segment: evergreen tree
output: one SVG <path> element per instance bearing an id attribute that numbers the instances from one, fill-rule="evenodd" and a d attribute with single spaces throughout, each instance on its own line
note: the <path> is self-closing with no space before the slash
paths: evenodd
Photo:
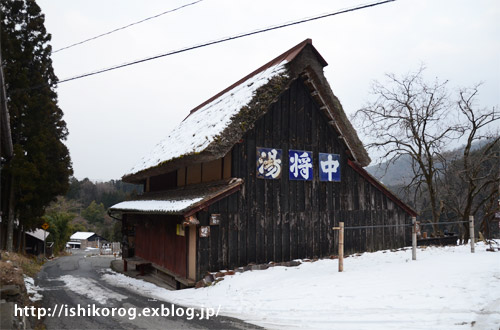
<path id="1" fill-rule="evenodd" d="M 51 238 L 54 242 L 54 248 L 53 252 L 59 252 L 64 250 L 65 246 L 73 232 L 75 231 L 73 226 L 71 225 L 71 221 L 75 216 L 74 214 L 61 212 L 59 213 L 49 212 L 42 218 L 50 225 L 48 230 L 51 234 Z"/>
<path id="2" fill-rule="evenodd" d="M 94 225 L 98 224 L 102 224 L 104 221 L 106 210 L 103 204 L 99 202 L 99 204 L 94 201 L 92 201 L 88 207 L 84 210 L 83 210 L 81 214 L 89 223 Z"/>
<path id="3" fill-rule="evenodd" d="M 24 0 L 22 1 L 0 1 L 1 19 L 1 41 L 2 63 L 5 76 L 8 105 L 11 118 L 12 137 L 14 146 L 14 158 L 2 169 L 2 209 L 8 220 L 7 249 L 12 250 L 12 225 L 16 218 L 25 230 L 40 226 L 45 207 L 59 195 L 66 193 L 69 183 L 69 176 L 73 173 L 68 149 L 63 142 L 68 134 L 62 111 L 57 104 L 57 95 L 55 91 L 57 80 L 52 67 L 50 37 L 44 26 L 44 16 L 35 1 Z"/>

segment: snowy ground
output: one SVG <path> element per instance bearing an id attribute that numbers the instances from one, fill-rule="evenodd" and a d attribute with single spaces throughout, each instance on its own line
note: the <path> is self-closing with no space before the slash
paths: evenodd
<path id="1" fill-rule="evenodd" d="M 500 329 L 500 252 L 487 252 L 484 243 L 477 243 L 475 255 L 470 253 L 470 246 L 418 249 L 416 262 L 411 260 L 411 249 L 396 252 L 382 251 L 344 259 L 344 273 L 337 273 L 338 260 L 325 260 L 304 263 L 297 267 L 276 267 L 265 270 L 247 272 L 229 276 L 214 286 L 200 289 L 190 289 L 178 291 L 169 291 L 146 282 L 116 273 L 103 273 L 103 278 L 110 283 L 136 291 L 150 297 L 188 306 L 220 308 L 220 314 L 236 317 L 267 328 L 284 329 L 467 329 Z"/>
<path id="2" fill-rule="evenodd" d="M 38 292 L 42 290 L 39 287 L 34 284 L 34 279 L 28 276 L 24 275 L 23 275 L 25 286 L 30 300 L 33 302 L 43 299 L 43 295 Z"/>

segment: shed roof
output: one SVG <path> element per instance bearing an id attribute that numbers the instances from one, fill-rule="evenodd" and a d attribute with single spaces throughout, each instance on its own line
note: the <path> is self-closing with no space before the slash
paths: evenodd
<path id="1" fill-rule="evenodd" d="M 122 178 L 125 182 L 138 183 L 150 176 L 160 175 L 191 164 L 208 161 L 223 157 L 253 125 L 256 120 L 266 113 L 270 105 L 277 100 L 280 94 L 288 88 L 292 81 L 300 77 L 308 81 L 308 86 L 327 116 L 332 120 L 332 124 L 346 143 L 351 158 L 362 166 L 369 165 L 370 158 L 344 112 L 340 103 L 333 93 L 323 73 L 323 67 L 328 64 L 313 46 L 311 39 L 306 39 L 217 94 L 190 111 L 189 115 L 161 141 Z"/>
<path id="2" fill-rule="evenodd" d="M 26 234 L 35 238 L 41 241 L 44 241 L 44 235 L 46 239 L 50 234 L 49 232 L 39 228 L 32 231 L 29 231 L 25 232 Z"/>
<path id="3" fill-rule="evenodd" d="M 70 240 L 84 240 L 89 238 L 95 234 L 94 232 L 83 232 L 77 231 L 79 232 L 75 232 L 72 236 L 71 234 Z"/>
<path id="4" fill-rule="evenodd" d="M 146 193 L 138 197 L 139 199 L 131 201 L 125 201 L 109 207 L 109 212 L 134 213 L 168 214 L 189 216 L 217 201 L 239 190 L 243 180 L 241 179 L 233 178 L 212 182 L 186 186 L 159 192 Z"/>

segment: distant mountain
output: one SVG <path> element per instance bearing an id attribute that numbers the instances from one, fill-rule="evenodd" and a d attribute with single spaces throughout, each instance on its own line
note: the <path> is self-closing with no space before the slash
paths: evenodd
<path id="1" fill-rule="evenodd" d="M 365 168 L 369 173 L 380 181 L 387 186 L 396 186 L 403 185 L 407 183 L 411 180 L 412 175 L 411 164 L 411 157 L 406 155 L 401 157 L 393 163 L 388 166 L 386 162 L 379 164 L 369 166 Z"/>
<path id="2" fill-rule="evenodd" d="M 365 168 L 370 174 L 387 186 L 400 186 L 409 183 L 413 175 L 411 167 L 411 157 L 406 155 L 399 158 L 399 159 L 387 166 L 387 162 L 382 163 L 369 166 Z M 453 150 L 446 153 L 446 157 L 449 159 L 462 157 L 465 145 L 461 147 Z M 483 140 L 473 143 L 472 150 L 480 149 L 490 142 L 490 140 Z"/>

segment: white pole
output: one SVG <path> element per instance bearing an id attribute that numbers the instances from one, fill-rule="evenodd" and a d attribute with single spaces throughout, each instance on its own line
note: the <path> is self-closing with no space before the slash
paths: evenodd
<path id="1" fill-rule="evenodd" d="M 416 260 L 417 239 L 416 221 L 416 217 L 412 217 L 412 256 L 412 260 Z"/>
<path id="2" fill-rule="evenodd" d="M 469 216 L 469 227 L 471 251 L 471 253 L 475 253 L 475 245 L 474 228 L 474 218 L 473 216 Z"/>

